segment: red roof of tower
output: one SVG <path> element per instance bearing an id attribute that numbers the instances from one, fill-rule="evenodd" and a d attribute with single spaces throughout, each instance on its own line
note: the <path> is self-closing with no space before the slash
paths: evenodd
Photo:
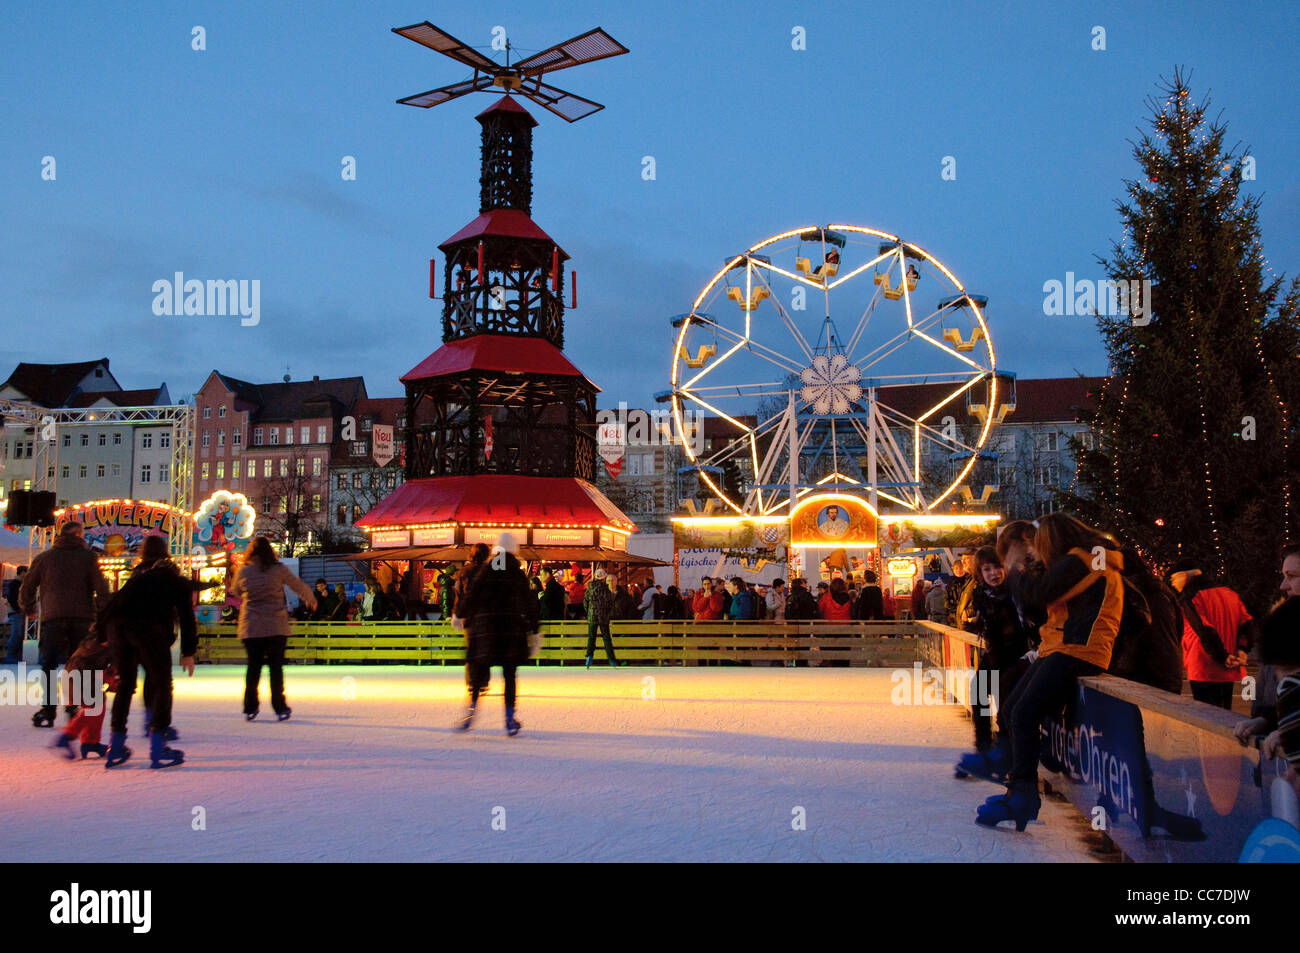
<path id="1" fill-rule="evenodd" d="M 600 391 L 564 355 L 561 350 L 542 338 L 510 335 L 480 334 L 446 343 L 399 379 L 404 383 L 473 370 L 481 370 L 510 373 L 582 377 L 593 389 Z"/>
<path id="2" fill-rule="evenodd" d="M 509 94 L 505 94 L 486 109 L 474 118 L 481 121 L 485 117 L 495 112 L 508 112 L 522 114 L 528 118 L 532 126 L 536 126 L 537 122 L 528 111 Z"/>
<path id="3" fill-rule="evenodd" d="M 555 243 L 525 212 L 515 209 L 495 209 L 481 214 L 475 219 L 437 247 L 444 250 L 459 242 L 484 236 L 533 239 Z M 560 254 L 563 259 L 570 257 L 560 248 Z"/>

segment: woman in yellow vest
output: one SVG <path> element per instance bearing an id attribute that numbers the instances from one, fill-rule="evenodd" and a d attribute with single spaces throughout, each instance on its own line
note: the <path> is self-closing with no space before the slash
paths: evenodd
<path id="1" fill-rule="evenodd" d="M 1123 557 L 1115 538 L 1059 512 L 1037 520 L 1032 543 L 1006 533 L 998 543 L 998 554 L 1008 571 L 1006 584 L 1022 613 L 1046 610 L 1046 622 L 1040 626 L 1039 655 L 1004 702 L 1011 744 L 1008 793 L 990 798 L 977 812 L 977 822 L 988 827 L 1012 819 L 1020 832 L 1037 816 L 1040 805 L 1037 775 L 1041 719 L 1061 710 L 1073 695 L 1079 676 L 1100 674 L 1108 668 L 1124 610 Z M 1025 571 L 1031 556 L 1044 566 L 1039 573 Z"/>

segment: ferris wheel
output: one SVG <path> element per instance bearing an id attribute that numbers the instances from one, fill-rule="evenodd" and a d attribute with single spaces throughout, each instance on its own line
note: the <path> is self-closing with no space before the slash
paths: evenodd
<path id="1" fill-rule="evenodd" d="M 923 515 L 960 497 L 986 503 L 993 485 L 976 494 L 965 483 L 985 449 L 992 428 L 1014 405 L 1014 380 L 997 373 L 993 344 L 984 312 L 987 299 L 969 292 L 949 268 L 922 248 L 886 232 L 851 224 L 797 228 L 769 237 L 728 260 L 701 290 L 689 313 L 676 317 L 670 390 L 664 392 L 687 455 L 702 482 L 736 515 L 787 516 L 802 495 L 823 490 L 860 493 L 879 514 Z M 706 441 L 687 438 L 701 418 L 719 418 L 727 436 Z"/>

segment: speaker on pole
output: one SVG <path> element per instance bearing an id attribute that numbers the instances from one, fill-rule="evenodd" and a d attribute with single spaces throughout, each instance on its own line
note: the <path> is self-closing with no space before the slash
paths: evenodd
<path id="1" fill-rule="evenodd" d="M 49 527 L 55 525 L 56 494 L 52 491 L 32 491 L 29 498 L 28 509 L 28 514 L 31 525 L 39 527 Z"/>
<path id="2" fill-rule="evenodd" d="M 6 523 L 13 526 L 28 526 L 32 525 L 30 518 L 30 492 L 25 490 L 15 489 L 10 492 L 5 519 Z"/>

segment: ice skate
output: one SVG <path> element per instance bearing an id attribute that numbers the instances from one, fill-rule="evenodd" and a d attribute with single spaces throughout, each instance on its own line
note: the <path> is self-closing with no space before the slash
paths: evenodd
<path id="1" fill-rule="evenodd" d="M 105 768 L 111 768 L 116 767 L 129 759 L 132 753 L 130 749 L 125 746 L 126 737 L 125 732 L 120 733 L 114 732 L 111 736 L 110 743 L 105 759 Z"/>
<path id="2" fill-rule="evenodd" d="M 167 746 L 165 738 L 162 733 L 155 732 L 150 735 L 151 747 L 151 761 L 150 768 L 155 769 L 178 765 L 184 763 L 184 752 L 177 749 L 173 749 Z"/>
<path id="3" fill-rule="evenodd" d="M 999 795 L 989 798 L 977 811 L 976 823 L 993 828 L 1003 821 L 1014 821 L 1018 832 L 1023 832 L 1028 822 L 1037 819 L 1041 805 L 1036 782 L 1014 784 L 1005 795 Z"/>
<path id="4" fill-rule="evenodd" d="M 34 727 L 53 727 L 56 715 L 56 708 L 53 706 L 44 706 L 32 716 L 32 723 Z"/>
<path id="5" fill-rule="evenodd" d="M 468 731 L 472 724 L 476 711 L 477 695 L 474 695 L 461 718 L 454 725 L 454 729 L 458 731 Z"/>
<path id="6" fill-rule="evenodd" d="M 286 707 L 285 709 L 276 713 L 277 720 L 282 722 L 288 720 L 291 716 L 292 712 L 291 708 Z"/>
<path id="7" fill-rule="evenodd" d="M 996 746 L 984 751 L 980 751 L 964 754 L 956 766 L 954 773 L 957 778 L 975 777 L 1004 784 L 1011 761 L 1005 749 Z"/>
<path id="8" fill-rule="evenodd" d="M 87 759 L 90 754 L 94 754 L 101 758 L 106 757 L 108 750 L 108 746 L 101 743 L 87 743 L 83 742 L 80 746 L 80 753 L 82 761 Z"/>
<path id="9" fill-rule="evenodd" d="M 65 757 L 69 760 L 75 760 L 76 754 L 72 747 L 73 740 L 73 736 L 61 732 L 58 738 L 51 747 L 56 753 Z"/>
<path id="10" fill-rule="evenodd" d="M 506 728 L 508 736 L 514 737 L 518 734 L 522 726 L 514 717 L 514 710 L 508 708 L 506 711 Z"/>

